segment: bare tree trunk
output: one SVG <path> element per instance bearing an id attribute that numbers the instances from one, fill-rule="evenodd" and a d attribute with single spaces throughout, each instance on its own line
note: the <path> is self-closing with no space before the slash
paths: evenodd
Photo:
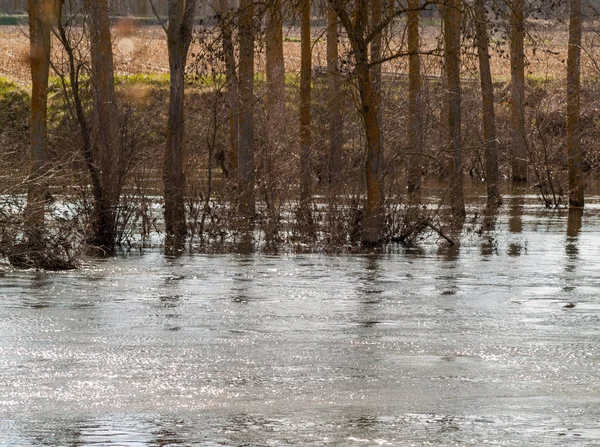
<path id="1" fill-rule="evenodd" d="M 228 0 L 219 0 L 219 11 L 222 36 L 223 51 L 225 60 L 227 83 L 227 106 L 229 110 L 229 149 L 225 157 L 225 175 L 233 179 L 237 179 L 238 152 L 239 138 L 239 112 L 240 108 L 239 103 L 238 78 L 237 74 L 234 43 L 233 38 L 233 25 L 231 20 Z"/>
<path id="2" fill-rule="evenodd" d="M 461 225 L 465 217 L 465 210 L 463 190 L 462 156 L 461 113 L 460 59 L 461 41 L 461 0 L 448 0 L 444 9 L 444 35 L 446 76 L 448 88 L 447 93 L 449 141 L 447 147 L 451 167 L 450 178 L 450 205 L 454 220 L 453 224 Z"/>
<path id="3" fill-rule="evenodd" d="M 277 164 L 285 148 L 286 136 L 288 132 L 286 118 L 286 79 L 283 40 L 283 21 L 282 0 L 266 0 L 266 27 L 265 32 L 266 54 L 266 72 L 267 92 L 265 100 L 266 122 L 265 132 L 266 138 L 266 144 L 261 153 L 260 165 L 263 179 L 262 183 L 267 217 L 264 222 L 265 236 L 268 245 L 279 237 L 279 195 L 280 191 L 276 178 L 280 173 L 277 168 Z"/>
<path id="4" fill-rule="evenodd" d="M 164 157 L 163 174 L 165 210 L 165 231 L 166 235 L 165 246 L 166 251 L 177 252 L 183 248 L 187 232 L 184 201 L 185 187 L 185 178 L 183 170 L 184 146 L 184 109 L 185 87 L 184 82 L 185 70 L 189 48 L 191 43 L 194 17 L 196 6 L 196 0 L 168 0 L 169 20 L 167 35 L 170 75 L 170 87 L 169 110 L 167 128 L 167 139 Z"/>
<path id="5" fill-rule="evenodd" d="M 239 203 L 239 210 L 241 215 L 245 220 L 247 228 L 251 227 L 254 219 L 255 211 L 254 132 L 254 122 L 253 111 L 255 102 L 254 97 L 254 31 L 253 27 L 254 5 L 253 0 L 240 0 L 239 34 L 239 70 L 240 118 L 239 122 L 240 130 L 238 167 Z"/>
<path id="6" fill-rule="evenodd" d="M 483 117 L 483 124 L 485 147 L 486 175 L 488 208 L 497 208 L 501 201 L 499 189 L 498 154 L 498 143 L 496 134 L 493 87 L 492 77 L 490 65 L 489 42 L 486 23 L 485 0 L 475 0 L 474 7 L 478 56 L 479 60 L 480 76 L 482 95 Z"/>
<path id="7" fill-rule="evenodd" d="M 356 71 L 361 102 L 361 112 L 365 127 L 367 148 L 365 171 L 367 190 L 367 198 L 361 240 L 364 245 L 378 245 L 380 241 L 382 222 L 381 158 L 381 139 L 377 93 L 371 75 L 368 50 L 368 43 L 365 39 L 368 21 L 368 0 L 356 0 L 354 40 L 353 48 L 355 52 L 356 62 Z"/>
<path id="8" fill-rule="evenodd" d="M 448 117 L 449 112 L 448 107 L 448 102 L 444 96 L 448 90 L 448 80 L 446 74 L 446 58 L 444 57 L 439 58 L 440 72 L 440 86 L 443 97 L 440 110 L 439 120 L 440 124 L 438 136 L 440 145 L 440 150 L 444 153 L 448 151 L 447 145 L 449 140 Z M 450 163 L 446 160 L 444 160 L 440 168 L 440 176 L 445 178 L 450 170 Z M 445 15 L 446 5 L 444 1 L 438 5 L 440 16 L 442 19 L 442 30 L 445 25 L 443 18 Z M 442 46 L 446 44 L 442 41 Z"/>
<path id="9" fill-rule="evenodd" d="M 341 160 L 343 137 L 343 118 L 342 109 L 343 105 L 340 81 L 339 65 L 338 32 L 338 20 L 335 12 L 330 6 L 327 10 L 327 61 L 328 83 L 328 107 L 330 119 L 329 126 L 329 148 L 327 177 L 329 185 L 337 185 L 340 179 Z"/>
<path id="10" fill-rule="evenodd" d="M 511 52 L 511 113 L 512 135 L 512 179 L 514 183 L 527 182 L 528 154 L 525 129 L 525 111 L 524 104 L 525 96 L 524 45 L 524 0 L 512 0 L 511 9 L 511 30 L 510 34 Z"/>
<path id="11" fill-rule="evenodd" d="M 379 245 L 383 221 L 382 213 L 381 148 L 380 127 L 376 94 L 371 76 L 371 69 L 369 57 L 369 42 L 367 38 L 367 32 L 369 20 L 369 0 L 355 0 L 354 19 L 350 18 L 346 9 L 346 2 L 342 0 L 329 0 L 329 4 L 335 11 L 346 31 L 355 56 L 356 64 L 355 71 L 361 104 L 360 111 L 363 120 L 366 140 L 365 176 L 367 187 L 367 194 L 361 239 L 362 243 L 367 246 Z"/>
<path id="12" fill-rule="evenodd" d="M 310 18 L 311 20 L 310 0 L 301 0 L 300 5 L 301 27 L 301 62 L 300 85 L 299 99 L 300 125 L 300 163 L 299 167 L 300 189 L 300 207 L 301 223 L 306 230 L 308 234 L 312 234 L 312 221 L 309 204 L 311 199 L 312 183 L 311 179 L 312 175 L 311 162 L 312 135 L 311 128 L 311 102 L 312 62 L 311 31 Z"/>
<path id="13" fill-rule="evenodd" d="M 569 39 L 567 69 L 567 151 L 569 175 L 569 206 L 575 208 L 584 206 L 584 188 L 583 161 L 581 143 L 580 102 L 581 76 L 580 61 L 582 34 L 582 21 L 581 0 L 570 0 L 569 5 L 570 18 L 569 29 Z"/>
<path id="14" fill-rule="evenodd" d="M 282 4 L 282 0 L 269 0 L 267 7 L 268 18 L 266 32 L 266 73 L 268 94 L 267 99 L 267 113 L 268 119 L 271 124 L 281 123 L 284 122 L 280 118 L 285 111 L 285 71 L 283 41 L 283 27 Z M 283 127 L 280 125 L 278 131 L 284 131 Z"/>
<path id="15" fill-rule="evenodd" d="M 382 31 L 374 34 L 371 44 L 371 77 L 373 85 L 375 104 L 377 111 L 378 121 L 381 129 L 383 116 L 382 109 L 382 67 L 381 63 L 382 51 Z M 370 4 L 371 10 L 370 25 L 370 29 L 372 29 L 380 24 L 382 20 L 382 16 L 383 0 L 371 0 Z M 380 160 L 381 166 L 384 166 L 384 145 L 382 132 L 380 134 Z"/>
<path id="16" fill-rule="evenodd" d="M 123 178 L 122 151 L 120 133 L 120 123 L 114 85 L 114 68 L 108 6 L 107 0 L 86 0 L 86 4 L 90 17 L 90 48 L 92 69 L 91 78 L 94 102 L 93 119 L 92 151 L 94 155 L 94 159 L 100 168 L 100 180 L 101 186 L 100 197 L 95 197 L 94 235 L 92 244 L 105 254 L 113 253 L 116 236 L 116 206 L 118 205 Z"/>
<path id="17" fill-rule="evenodd" d="M 30 139 L 31 160 L 27 202 L 24 219 L 27 244 L 32 248 L 41 248 L 45 227 L 44 223 L 46 198 L 48 194 L 47 182 L 46 178 L 48 158 L 47 113 L 47 104 L 49 73 L 50 63 L 51 37 L 50 11 L 44 10 L 39 0 L 29 0 L 28 4 L 30 40 L 30 64 L 32 84 Z"/>
<path id="18" fill-rule="evenodd" d="M 81 152 L 89 174 L 94 202 L 94 208 L 101 201 L 103 188 L 101 181 L 101 175 L 100 168 L 95 159 L 95 155 L 92 149 L 92 139 L 90 126 L 85 113 L 80 84 L 80 72 L 82 68 L 83 62 L 78 60 L 75 53 L 75 49 L 70 40 L 67 29 L 63 20 L 64 0 L 56 0 L 57 29 L 57 37 L 67 55 L 68 73 L 69 84 L 63 81 L 63 88 L 65 93 L 65 97 L 69 100 L 69 91 L 72 97 L 72 105 L 77 122 L 79 127 L 82 145 Z"/>
<path id="19" fill-rule="evenodd" d="M 409 156 L 407 188 L 410 195 L 419 189 L 421 185 L 423 142 L 421 95 L 420 42 L 419 35 L 419 16 L 420 0 L 408 0 L 408 22 L 407 26 L 408 40 L 409 66 L 409 99 L 408 122 L 408 139 L 410 150 L 413 154 Z"/>

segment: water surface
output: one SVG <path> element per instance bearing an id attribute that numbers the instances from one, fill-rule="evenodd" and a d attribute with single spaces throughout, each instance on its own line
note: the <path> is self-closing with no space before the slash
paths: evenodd
<path id="1" fill-rule="evenodd" d="M 117 446 L 284 446 L 288 445 L 425 446 L 529 446 L 600 445 L 600 207 L 591 203 L 580 219 L 565 212 L 544 211 L 534 202 L 508 198 L 505 212 L 490 235 L 467 234 L 459 248 L 433 244 L 416 249 L 399 249 L 394 254 L 333 256 L 321 255 L 192 255 L 168 260 L 157 250 L 95 262 L 78 271 L 58 273 L 0 270 L 0 446 L 102 445 Z"/>

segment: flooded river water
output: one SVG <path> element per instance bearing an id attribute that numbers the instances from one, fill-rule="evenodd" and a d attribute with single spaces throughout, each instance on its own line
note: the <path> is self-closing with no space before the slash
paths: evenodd
<path id="1" fill-rule="evenodd" d="M 466 235 L 459 248 L 430 245 L 383 255 L 251 255 L 193 255 L 167 260 L 158 250 L 96 262 L 78 271 L 54 273 L 0 269 L 0 446 L 190 446 L 324 446 L 328 445 L 359 446 L 531 446 L 600 445 L 600 206 L 591 202 L 580 221 L 566 212 L 545 211 L 534 201 L 509 200 L 492 236 Z"/>

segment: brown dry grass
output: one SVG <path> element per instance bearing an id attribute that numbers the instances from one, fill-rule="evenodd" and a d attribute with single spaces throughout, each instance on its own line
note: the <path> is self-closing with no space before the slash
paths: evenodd
<path id="1" fill-rule="evenodd" d="M 113 31 L 115 61 L 116 69 L 119 74 L 161 74 L 168 73 L 168 60 L 165 33 L 160 26 L 137 27 L 128 22 L 116 25 Z M 535 52 L 530 42 L 528 48 L 529 74 L 539 78 L 563 79 L 566 69 L 567 34 L 564 27 L 550 27 L 538 26 L 535 31 L 536 39 L 541 42 Z M 26 28 L 17 26 L 2 26 L 0 30 L 0 75 L 23 85 L 29 84 L 29 68 L 27 64 L 29 48 Z M 286 72 L 291 73 L 298 73 L 300 64 L 300 44 L 296 40 L 300 32 L 293 28 L 286 31 L 286 35 L 291 38 L 285 44 Z M 314 32 L 313 62 L 315 66 L 326 66 L 325 40 L 322 29 L 316 28 Z M 510 76 L 509 60 L 494 53 L 492 57 L 492 69 L 495 77 L 500 80 L 507 80 Z M 422 32 L 424 50 L 431 50 L 436 47 L 440 29 L 436 26 L 424 26 Z M 440 72 L 440 63 L 439 56 L 424 56 L 423 70 L 426 75 L 437 76 Z M 383 71 L 401 73 L 406 72 L 407 68 L 406 57 L 384 64 Z M 477 77 L 475 54 L 465 56 L 464 77 Z M 590 76 L 598 72 L 590 57 L 583 57 L 584 75 Z M 586 51 L 595 56 L 597 48 L 591 38 L 596 34 L 591 32 L 585 41 L 590 43 Z M 264 72 L 264 59 L 260 54 L 257 58 L 257 71 Z M 403 30 L 400 26 L 395 41 L 401 41 Z M 341 48 L 342 55 L 346 50 L 342 41 Z M 402 46 L 394 45 L 397 49 Z M 57 44 L 54 51 L 58 51 Z"/>

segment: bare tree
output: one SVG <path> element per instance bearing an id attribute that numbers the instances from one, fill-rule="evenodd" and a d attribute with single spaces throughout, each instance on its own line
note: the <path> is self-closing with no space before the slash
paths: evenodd
<path id="1" fill-rule="evenodd" d="M 341 89 L 341 82 L 339 70 L 339 56 L 338 41 L 339 37 L 338 28 L 338 20 L 336 12 L 331 7 L 327 7 L 327 57 L 328 91 L 329 131 L 328 178 L 329 185 L 335 185 L 339 180 L 339 171 L 341 167 L 341 157 L 343 138 L 343 114 L 342 109 L 343 101 Z"/>
<path id="2" fill-rule="evenodd" d="M 54 4 L 46 2 L 42 3 L 38 0 L 28 0 L 28 11 L 30 42 L 30 64 L 32 85 L 31 104 L 30 144 L 31 153 L 30 180 L 28 189 L 27 206 L 25 212 L 25 232 L 30 248 L 40 248 L 44 234 L 45 205 L 48 192 L 46 177 L 48 158 L 47 106 L 51 42 L 51 14 L 54 14 Z"/>
<path id="3" fill-rule="evenodd" d="M 380 126 L 378 112 L 376 92 L 371 75 L 371 68 L 369 54 L 369 45 L 377 34 L 369 31 L 369 2 L 365 0 L 355 0 L 354 7 L 354 18 L 351 17 L 347 8 L 347 2 L 343 0 L 329 0 L 329 4 L 335 11 L 348 35 L 349 40 L 355 59 L 355 74 L 360 97 L 360 111 L 364 125 L 366 140 L 366 150 L 365 173 L 367 188 L 367 195 L 361 240 L 364 245 L 378 245 L 380 241 L 383 220 L 382 215 L 381 156 L 382 151 Z M 384 28 L 385 24 L 376 24 L 373 28 L 380 27 L 379 32 Z"/>
<path id="4" fill-rule="evenodd" d="M 175 251 L 182 249 L 187 233 L 184 204 L 185 184 L 185 179 L 183 171 L 184 135 L 184 119 L 185 71 L 189 48 L 191 43 L 194 17 L 197 0 L 168 0 L 168 11 L 169 21 L 167 30 L 167 40 L 169 57 L 170 83 L 169 110 L 167 128 L 167 139 L 164 157 L 163 176 L 164 189 L 166 238 L 165 246 L 168 250 Z"/>
<path id="5" fill-rule="evenodd" d="M 382 105 L 382 64 L 378 63 L 382 57 L 382 32 L 380 31 L 375 33 L 371 42 L 371 74 L 375 95 L 376 106 L 380 125 L 382 124 L 382 118 L 383 114 L 381 109 Z M 370 22 L 369 20 L 370 27 L 381 23 L 382 19 L 382 0 L 371 0 Z M 380 158 L 383 160 L 383 151 Z"/>
<path id="6" fill-rule="evenodd" d="M 448 129 L 449 139 L 447 147 L 451 169 L 450 174 L 450 202 L 454 223 L 458 224 L 464 222 L 465 212 L 463 189 L 462 154 L 461 106 L 460 66 L 461 62 L 461 40 L 462 0 L 447 0 L 444 9 L 444 20 L 445 74 L 447 82 Z"/>
<path id="7" fill-rule="evenodd" d="M 422 169 L 423 138 L 421 93 L 421 82 L 419 24 L 419 17 L 420 11 L 419 4 L 420 0 L 408 0 L 407 25 L 408 48 L 409 58 L 409 88 L 408 133 L 408 141 L 412 154 L 409 158 L 408 171 L 408 178 L 407 187 L 410 195 L 420 188 Z"/>
<path id="8" fill-rule="evenodd" d="M 267 97 L 267 116 L 271 124 L 280 123 L 284 121 L 279 118 L 285 110 L 285 70 L 283 40 L 283 25 L 282 4 L 282 0 L 269 0 L 267 4 L 266 51 L 266 72 L 268 96 Z M 276 134 L 283 130 L 281 127 L 272 133 Z"/>
<path id="9" fill-rule="evenodd" d="M 233 34 L 233 15 L 230 10 L 228 0 L 219 0 L 218 15 L 222 36 L 223 54 L 225 65 L 227 84 L 227 106 L 229 110 L 229 149 L 225 157 L 225 175 L 233 179 L 237 179 L 238 150 L 239 138 L 239 98 L 238 81 Z"/>
<path id="10" fill-rule="evenodd" d="M 496 132 L 493 85 L 490 64 L 489 39 L 488 35 L 485 4 L 485 0 L 474 0 L 474 10 L 477 46 L 482 96 L 483 124 L 485 152 L 487 192 L 488 207 L 490 210 L 497 207 L 501 201 L 499 189 L 498 152 L 498 143 Z"/>
<path id="11" fill-rule="evenodd" d="M 528 154 L 525 127 L 525 65 L 524 42 L 525 23 L 524 6 L 524 0 L 512 0 L 510 4 L 510 26 L 511 70 L 511 111 L 512 139 L 511 143 L 512 149 L 511 159 L 512 169 L 512 179 L 514 183 L 527 182 Z"/>
<path id="12" fill-rule="evenodd" d="M 239 35 L 239 86 L 240 102 L 238 172 L 239 202 L 239 210 L 241 215 L 245 220 L 246 227 L 250 227 L 254 219 L 255 211 L 255 177 L 254 154 L 254 121 L 253 112 L 255 103 L 254 92 L 254 28 L 253 24 L 254 14 L 254 0 L 240 0 Z"/>
<path id="13" fill-rule="evenodd" d="M 581 78 L 580 60 L 582 39 L 582 9 L 581 0 L 569 0 L 569 38 L 567 68 L 567 151 L 569 175 L 569 206 L 575 208 L 584 206 L 584 191 L 583 162 L 581 142 L 580 102 Z"/>
<path id="14" fill-rule="evenodd" d="M 301 31 L 301 63 L 299 104 L 300 114 L 300 162 L 299 166 L 300 190 L 300 222 L 303 228 L 307 233 L 312 235 L 313 231 L 312 217 L 310 210 L 310 202 L 312 191 L 312 179 L 311 156 L 312 143 L 311 120 L 311 96 L 312 68 L 312 47 L 310 18 L 311 20 L 310 0 L 300 0 Z"/>
<path id="15" fill-rule="evenodd" d="M 119 202 L 124 173 L 122 155 L 119 112 L 116 101 L 114 81 L 114 67 L 108 5 L 107 0 L 86 0 L 86 6 L 89 16 L 90 51 L 92 68 L 91 73 L 91 79 L 94 104 L 92 119 L 92 150 L 95 162 L 100 171 L 101 190 L 95 200 L 94 236 L 91 244 L 107 254 L 113 253 L 116 235 L 116 207 Z"/>

